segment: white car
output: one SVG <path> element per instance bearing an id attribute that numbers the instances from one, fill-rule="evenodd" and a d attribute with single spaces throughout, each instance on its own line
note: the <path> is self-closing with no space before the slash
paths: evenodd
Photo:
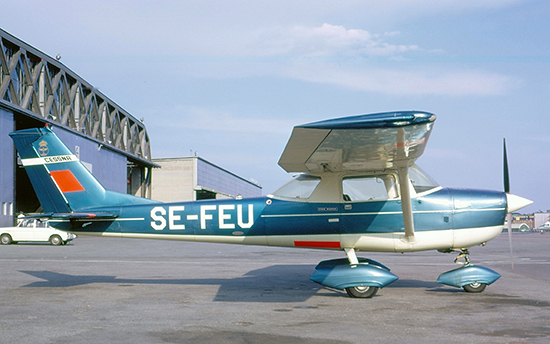
<path id="1" fill-rule="evenodd" d="M 50 227 L 47 222 L 41 222 L 37 220 L 29 219 L 24 219 L 19 221 L 18 225 L 14 227 L 0 227 L 0 243 L 5 245 L 14 244 L 18 242 L 49 242 L 53 245 L 63 245 L 76 238 L 76 235 L 72 233 L 60 231 Z"/>

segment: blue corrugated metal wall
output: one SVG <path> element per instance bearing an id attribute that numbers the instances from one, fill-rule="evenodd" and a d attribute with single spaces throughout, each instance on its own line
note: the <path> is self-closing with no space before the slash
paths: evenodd
<path id="1" fill-rule="evenodd" d="M 13 226 L 13 218 L 11 213 L 14 208 L 14 151 L 13 144 L 8 134 L 13 131 L 14 127 L 13 114 L 10 112 L 0 108 L 0 226 Z"/>
<path id="2" fill-rule="evenodd" d="M 127 193 L 127 161 L 126 157 L 122 155 L 109 150 L 95 142 L 74 134 L 61 128 L 54 127 L 54 131 L 72 152 L 76 154 L 76 146 L 79 146 L 79 155 L 80 159 L 83 163 L 91 165 L 93 176 L 107 189 L 123 193 Z"/>
<path id="3" fill-rule="evenodd" d="M 244 197 L 260 197 L 262 192 L 261 187 L 255 185 L 235 175 L 199 158 L 197 162 L 197 184 L 204 187 L 231 195 L 236 196 L 239 194 Z"/>

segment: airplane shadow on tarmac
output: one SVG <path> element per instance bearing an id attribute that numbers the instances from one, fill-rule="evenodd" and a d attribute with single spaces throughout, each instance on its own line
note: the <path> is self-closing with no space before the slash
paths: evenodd
<path id="1" fill-rule="evenodd" d="M 144 285 L 220 285 L 214 301 L 237 302 L 302 302 L 319 293 L 327 297 L 341 297 L 346 292 L 326 288 L 307 279 L 314 270 L 314 266 L 306 265 L 276 265 L 250 271 L 243 276 L 234 278 L 161 279 L 157 278 L 120 278 L 116 276 L 98 275 L 73 275 L 49 271 L 35 271 L 21 270 L 19 271 L 42 280 L 22 286 L 26 288 L 62 288 L 93 284 L 116 284 L 121 286 Z M 425 289 L 432 292 L 444 291 L 449 292 L 461 290 L 457 288 L 448 289 L 435 282 L 416 280 L 399 280 L 386 287 L 386 289 L 402 288 Z"/>

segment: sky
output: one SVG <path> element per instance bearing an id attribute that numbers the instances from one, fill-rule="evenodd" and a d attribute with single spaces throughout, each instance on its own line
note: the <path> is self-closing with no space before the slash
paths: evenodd
<path id="1" fill-rule="evenodd" d="M 526 213 L 550 210 L 550 118 L 548 112 L 550 96 L 550 2 L 522 0 L 431 0 L 247 1 L 122 1 L 0 0 L 3 15 L 0 28 L 51 56 L 61 55 L 61 62 L 138 119 L 143 118 L 151 141 L 153 158 L 197 155 L 245 178 L 258 181 L 267 195 L 292 177 L 276 164 L 294 126 L 320 120 L 369 113 L 404 110 L 420 110 L 437 114 L 437 119 L 425 154 L 416 162 L 442 186 L 503 190 L 502 141 L 506 137 L 512 193 L 531 199 L 534 203 L 522 211 Z"/>

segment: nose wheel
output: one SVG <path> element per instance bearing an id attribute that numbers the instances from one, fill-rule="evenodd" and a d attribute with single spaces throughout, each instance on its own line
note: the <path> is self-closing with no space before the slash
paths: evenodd
<path id="1" fill-rule="evenodd" d="M 466 292 L 473 293 L 480 293 L 484 291 L 487 285 L 488 284 L 484 283 L 475 282 L 470 284 L 464 285 L 462 287 Z M 465 266 L 469 266 L 470 264 L 469 254 L 470 254 L 468 249 L 462 249 L 461 251 L 460 249 L 458 256 L 455 258 L 454 263 L 459 264 L 463 264 L 458 260 L 463 259 L 464 259 L 464 261 L 463 265 Z"/>
<path id="2" fill-rule="evenodd" d="M 501 276 L 494 271 L 484 267 L 474 265 L 470 263 L 469 254 L 470 254 L 468 249 L 462 249 L 460 250 L 450 250 L 446 252 L 458 252 L 458 256 L 455 258 L 454 262 L 463 266 L 458 268 L 441 274 L 436 282 L 460 288 L 469 293 L 480 293 L 484 291 L 487 285 L 491 284 Z M 463 259 L 465 261 L 459 261 Z"/>

